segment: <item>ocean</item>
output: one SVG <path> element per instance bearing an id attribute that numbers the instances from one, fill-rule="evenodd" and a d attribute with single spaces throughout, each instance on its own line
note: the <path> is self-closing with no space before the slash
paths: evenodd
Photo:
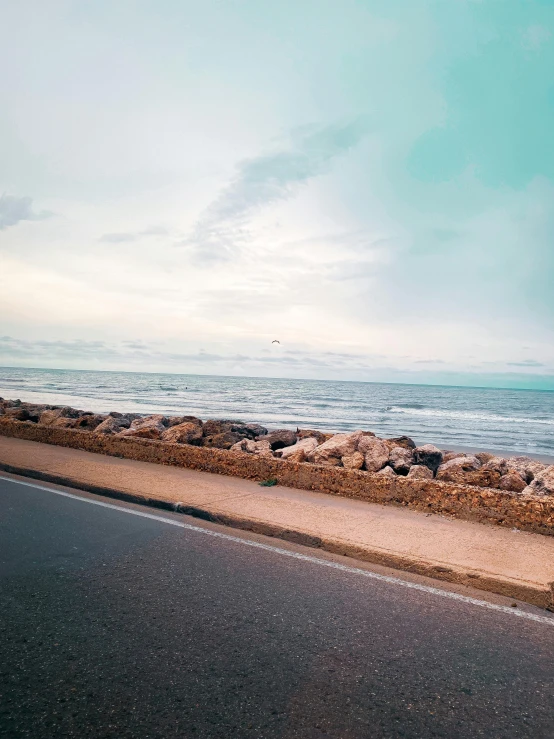
<path id="1" fill-rule="evenodd" d="M 11 368 L 0 368 L 0 397 L 34 402 L 69 405 L 94 412 L 127 411 L 144 413 L 189 414 L 203 418 L 224 418 L 257 422 L 270 427 L 300 427 L 334 431 L 345 431 L 360 428 L 373 431 L 380 436 L 408 435 L 418 443 L 433 443 L 443 448 L 475 448 L 521 454 L 554 455 L 554 392 L 338 381 L 302 380 L 190 375 Z"/>

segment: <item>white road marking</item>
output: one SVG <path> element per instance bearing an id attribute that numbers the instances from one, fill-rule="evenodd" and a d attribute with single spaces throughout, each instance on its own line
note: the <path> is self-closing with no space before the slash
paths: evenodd
<path id="1" fill-rule="evenodd" d="M 519 618 L 525 619 L 544 624 L 554 627 L 554 618 L 539 615 L 515 609 L 511 607 L 498 605 L 467 596 L 432 587 L 403 580 L 399 578 L 384 575 L 304 554 L 219 532 L 214 531 L 161 516 L 132 509 L 117 505 L 83 497 L 52 488 L 32 483 L 24 482 L 0 475 L 0 479 L 12 483 L 30 487 L 86 503 L 153 520 L 213 537 L 218 538 L 274 553 L 295 559 L 384 582 L 458 601 Z"/>

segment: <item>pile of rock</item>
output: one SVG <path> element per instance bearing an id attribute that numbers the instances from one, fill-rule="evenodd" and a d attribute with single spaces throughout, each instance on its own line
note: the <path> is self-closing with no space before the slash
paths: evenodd
<path id="1" fill-rule="evenodd" d="M 363 471 L 392 479 L 401 476 L 422 480 L 432 480 L 499 489 L 518 494 L 554 495 L 554 465 L 548 466 L 528 457 L 502 458 L 486 452 L 471 454 L 441 450 L 432 444 L 417 446 L 413 440 L 405 436 L 389 439 L 378 438 L 373 432 L 360 430 L 349 433 L 327 434 L 307 429 L 269 431 L 261 425 L 229 420 L 202 420 L 193 416 L 142 415 L 130 413 L 95 414 L 67 407 L 26 403 L 19 400 L 4 400 L 0 398 L 0 415 L 16 421 L 31 422 L 54 427 L 85 430 L 95 434 L 140 438 L 229 450 L 233 453 L 249 454 Z"/>

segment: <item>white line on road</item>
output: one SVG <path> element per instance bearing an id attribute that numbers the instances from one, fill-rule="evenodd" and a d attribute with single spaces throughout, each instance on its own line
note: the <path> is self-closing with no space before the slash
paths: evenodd
<path id="1" fill-rule="evenodd" d="M 52 488 L 32 483 L 24 482 L 0 475 L 1 480 L 45 491 L 86 503 L 145 518 L 199 533 L 267 551 L 295 559 L 384 582 L 458 601 L 519 618 L 525 619 L 544 624 L 554 627 L 554 618 L 517 610 L 510 607 L 493 604 L 474 598 L 428 586 L 407 581 L 395 577 L 383 575 L 358 568 L 288 550 L 254 541 L 215 531 L 161 516 L 144 512 L 105 502 L 87 498 Z"/>

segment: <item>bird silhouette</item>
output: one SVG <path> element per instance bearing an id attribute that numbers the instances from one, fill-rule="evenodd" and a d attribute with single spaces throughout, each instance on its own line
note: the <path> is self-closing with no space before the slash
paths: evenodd
<path id="1" fill-rule="evenodd" d="M 280 341 L 276 340 L 274 340 L 273 339 L 272 344 L 275 343 L 281 344 L 280 343 Z"/>

